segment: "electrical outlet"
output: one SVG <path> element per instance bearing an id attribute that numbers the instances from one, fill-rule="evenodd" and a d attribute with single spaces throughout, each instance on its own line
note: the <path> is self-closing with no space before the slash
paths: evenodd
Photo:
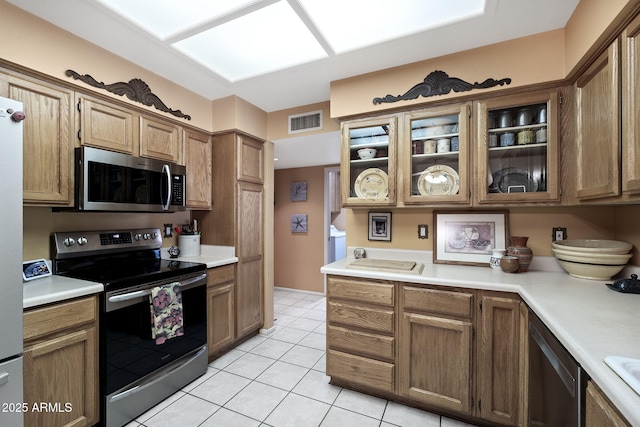
<path id="1" fill-rule="evenodd" d="M 418 235 L 419 239 L 427 239 L 428 237 L 428 226 L 423 224 L 419 225 L 418 226 Z"/>
<path id="2" fill-rule="evenodd" d="M 554 227 L 552 233 L 552 241 L 564 240 L 567 239 L 567 229 L 563 227 Z"/>

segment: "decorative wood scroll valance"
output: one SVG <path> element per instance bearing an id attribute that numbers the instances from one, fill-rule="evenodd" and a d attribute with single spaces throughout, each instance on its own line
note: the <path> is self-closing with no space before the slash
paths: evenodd
<path id="1" fill-rule="evenodd" d="M 396 102 L 402 100 L 410 100 L 418 98 L 419 96 L 428 97 L 447 94 L 452 90 L 455 92 L 462 92 L 469 91 L 473 89 L 482 89 L 511 84 L 511 78 L 505 78 L 498 80 L 490 78 L 481 83 L 476 82 L 472 84 L 455 77 L 451 77 L 446 73 L 437 69 L 425 77 L 424 81 L 414 86 L 402 95 L 394 96 L 389 94 L 382 98 L 378 97 L 373 99 L 373 104 L 388 103 Z"/>
<path id="2" fill-rule="evenodd" d="M 152 106 L 161 111 L 169 113 L 177 117 L 191 120 L 191 116 L 183 114 L 181 110 L 175 110 L 171 109 L 164 104 L 157 95 L 152 92 L 147 84 L 142 79 L 132 79 L 127 83 L 123 82 L 119 82 L 108 84 L 96 81 L 93 77 L 87 74 L 82 75 L 72 70 L 66 70 L 65 74 L 69 77 L 80 80 L 89 85 L 97 88 L 102 89 L 120 96 L 126 95 L 128 99 L 142 104 L 148 106 Z"/>

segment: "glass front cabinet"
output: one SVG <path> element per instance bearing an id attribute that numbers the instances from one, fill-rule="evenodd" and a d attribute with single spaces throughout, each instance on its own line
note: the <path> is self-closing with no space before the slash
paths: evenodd
<path id="1" fill-rule="evenodd" d="M 559 198 L 558 139 L 558 95 L 556 91 L 545 91 L 532 93 L 496 98 L 476 102 L 478 148 L 474 195 L 474 204 L 495 204 L 557 202 Z"/>
<path id="2" fill-rule="evenodd" d="M 402 128 L 399 134 L 399 154 L 404 203 L 408 205 L 416 204 L 431 205 L 447 205 L 468 204 L 470 200 L 469 179 L 470 144 L 468 130 L 471 104 L 458 104 L 444 107 L 437 107 L 422 111 L 404 114 Z"/>
<path id="3" fill-rule="evenodd" d="M 341 184 L 343 206 L 355 207 L 360 206 L 385 206 L 396 205 L 396 159 L 397 117 L 391 117 L 383 118 L 353 121 L 342 123 Z"/>

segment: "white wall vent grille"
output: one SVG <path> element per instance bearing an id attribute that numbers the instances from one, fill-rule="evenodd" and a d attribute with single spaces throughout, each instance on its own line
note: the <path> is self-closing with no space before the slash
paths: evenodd
<path id="1" fill-rule="evenodd" d="M 322 110 L 298 114 L 288 116 L 288 133 L 291 134 L 310 131 L 315 130 L 320 130 L 323 128 L 322 121 Z"/>

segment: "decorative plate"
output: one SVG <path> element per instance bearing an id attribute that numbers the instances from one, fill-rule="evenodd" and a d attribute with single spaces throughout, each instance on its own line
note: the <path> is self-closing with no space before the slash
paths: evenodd
<path id="1" fill-rule="evenodd" d="M 501 193 L 530 192 L 535 192 L 538 188 L 538 182 L 528 171 L 517 168 L 510 167 L 499 170 L 493 174 L 493 182 L 492 187 Z"/>
<path id="2" fill-rule="evenodd" d="M 418 189 L 421 195 L 435 196 L 450 195 L 457 194 L 459 190 L 459 174 L 452 168 L 445 165 L 434 165 L 423 171 L 418 180 Z"/>
<path id="3" fill-rule="evenodd" d="M 358 198 L 371 199 L 381 199 L 387 197 L 388 193 L 388 174 L 379 168 L 369 168 L 359 174 L 355 181 L 354 189 Z"/>

